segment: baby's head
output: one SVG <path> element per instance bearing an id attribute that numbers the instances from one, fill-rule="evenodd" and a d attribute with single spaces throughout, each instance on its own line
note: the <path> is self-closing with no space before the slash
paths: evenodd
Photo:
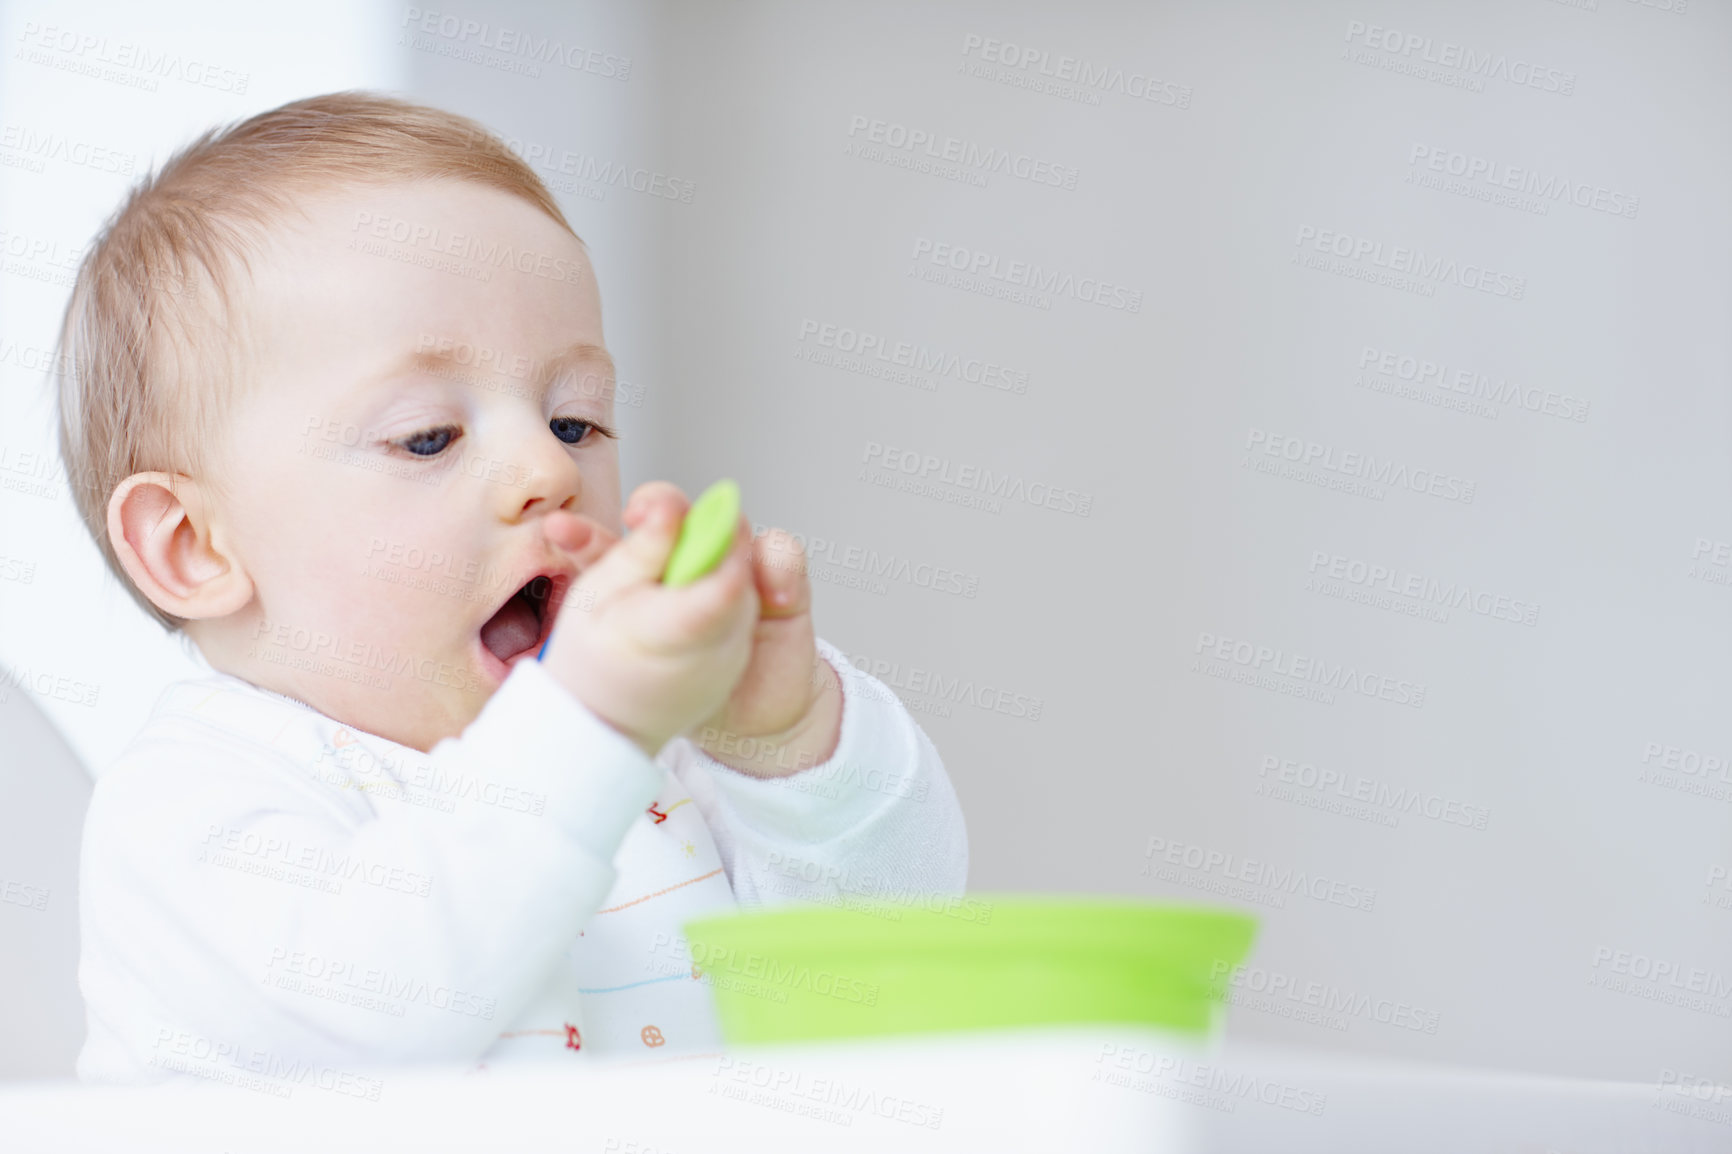
<path id="1" fill-rule="evenodd" d="M 129 194 L 83 262 L 60 335 L 60 446 L 80 514 L 114 572 L 143 610 L 196 645 L 214 667 L 304 702 L 348 724 L 423 751 L 466 727 L 509 670 L 494 652 L 533 656 L 549 625 L 514 595 L 534 577 L 533 590 L 563 594 L 574 568 L 542 535 L 546 513 L 565 508 L 620 533 L 619 471 L 613 412 L 614 369 L 604 346 L 599 291 L 583 245 L 533 171 L 476 122 L 426 107 L 353 91 L 298 101 L 197 139 Z"/>

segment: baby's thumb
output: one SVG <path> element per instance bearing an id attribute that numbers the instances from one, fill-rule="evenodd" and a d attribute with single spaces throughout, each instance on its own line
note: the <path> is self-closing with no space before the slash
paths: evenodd
<path id="1" fill-rule="evenodd" d="M 585 572 L 578 583 L 580 587 L 591 590 L 598 604 L 620 590 L 634 586 L 659 582 L 677 538 L 683 513 L 669 502 L 655 502 L 645 515 L 641 523 Z"/>

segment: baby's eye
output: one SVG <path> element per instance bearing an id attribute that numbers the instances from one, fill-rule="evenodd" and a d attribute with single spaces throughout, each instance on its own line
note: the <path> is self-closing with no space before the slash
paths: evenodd
<path id="1" fill-rule="evenodd" d="M 419 431 L 407 437 L 389 442 L 419 457 L 433 457 L 439 455 L 461 432 L 460 427 L 448 425 Z"/>
<path id="2" fill-rule="evenodd" d="M 556 417 L 551 419 L 550 426 L 556 436 L 568 444 L 577 444 L 589 439 L 585 434 L 592 432 L 608 437 L 615 437 L 614 431 L 596 422 L 572 417 Z"/>

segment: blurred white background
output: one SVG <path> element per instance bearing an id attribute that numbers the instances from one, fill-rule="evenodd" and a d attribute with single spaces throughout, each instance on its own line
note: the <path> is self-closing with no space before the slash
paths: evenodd
<path id="1" fill-rule="evenodd" d="M 1700 0 L 1389 0 L 1118 3 L 730 3 L 140 5 L 0 2 L 0 689 L 31 694 L 97 775 L 171 681 L 200 671 L 114 584 L 75 518 L 57 459 L 43 368 L 81 251 L 133 181 L 198 132 L 303 96 L 355 86 L 387 90 L 479 118 L 536 161 L 595 258 L 621 384 L 624 484 L 739 478 L 753 522 L 797 530 L 813 558 L 819 632 L 900 693 L 942 753 L 970 823 L 973 889 L 1107 892 L 1225 903 L 1257 912 L 1264 930 L 1234 995 L 1231 1036 L 1448 1062 L 1653 1082 L 1666 1070 L 1732 1080 L 1732 674 L 1725 652 L 1732 622 L 1732 7 Z M 528 30 L 630 67 L 538 65 L 483 44 L 500 29 Z M 212 85 L 102 59 L 122 42 L 208 64 Z"/>

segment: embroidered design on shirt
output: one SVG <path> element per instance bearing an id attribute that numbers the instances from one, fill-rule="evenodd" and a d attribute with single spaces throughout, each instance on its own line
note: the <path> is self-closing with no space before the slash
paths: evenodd
<path id="1" fill-rule="evenodd" d="M 723 873 L 723 867 L 718 867 L 705 874 L 684 881 L 613 907 L 597 910 L 597 915 L 616 912 L 642 903 L 651 899 L 684 887 L 694 884 Z"/>
<path id="2" fill-rule="evenodd" d="M 499 1035 L 500 1039 L 530 1036 L 549 1036 L 564 1039 L 564 1047 L 573 1050 L 581 1050 L 581 1038 L 579 1028 L 569 1023 L 563 1023 L 561 1029 L 535 1029 L 503 1032 Z"/>

